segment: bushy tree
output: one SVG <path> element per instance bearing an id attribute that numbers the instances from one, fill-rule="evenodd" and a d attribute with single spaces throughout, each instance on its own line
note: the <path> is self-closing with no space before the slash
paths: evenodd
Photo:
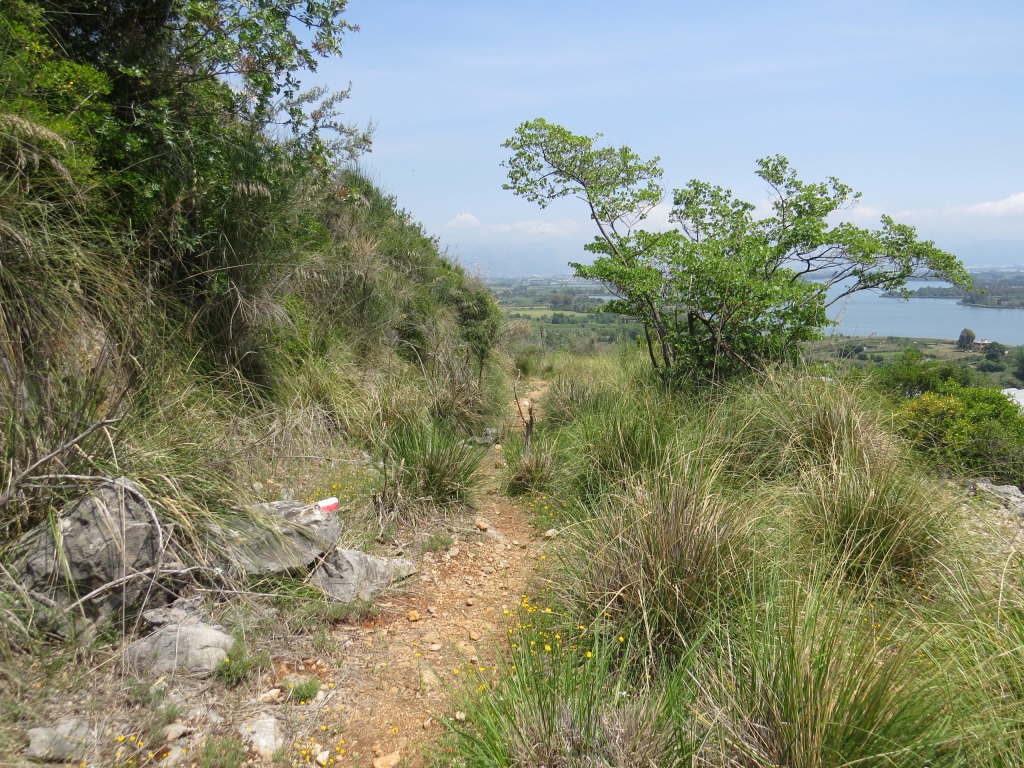
<path id="1" fill-rule="evenodd" d="M 960 334 L 957 343 L 957 348 L 963 351 L 967 351 L 972 348 L 976 338 L 974 331 L 968 328 L 964 328 Z"/>
<path id="2" fill-rule="evenodd" d="M 772 215 L 756 218 L 754 204 L 736 199 L 728 189 L 695 180 L 674 192 L 671 219 L 678 227 L 657 233 L 639 227 L 663 197 L 659 159 L 644 160 L 628 147 L 599 146 L 599 136 L 580 136 L 540 118 L 522 124 L 503 146 L 511 151 L 506 189 L 544 208 L 559 197 L 579 197 L 587 206 L 599 233 L 585 249 L 596 255 L 591 264 L 573 263 L 577 276 L 600 280 L 618 299 L 608 303 L 607 310 L 635 316 L 642 323 L 650 361 L 665 377 L 683 373 L 714 379 L 795 357 L 798 343 L 815 338 L 828 323 L 826 308 L 855 292 L 866 290 L 901 291 L 909 278 L 926 275 L 965 285 L 971 281 L 959 261 L 930 242 L 917 240 L 915 229 L 883 215 L 879 230 L 867 230 L 848 223 L 831 223 L 832 215 L 854 203 L 860 195 L 833 177 L 818 183 L 803 182 L 783 156 L 758 160 L 757 174 L 770 188 Z"/>

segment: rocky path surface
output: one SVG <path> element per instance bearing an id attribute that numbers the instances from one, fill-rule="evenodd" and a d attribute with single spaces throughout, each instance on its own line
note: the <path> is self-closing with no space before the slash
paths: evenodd
<path id="1" fill-rule="evenodd" d="M 220 590 L 208 617 L 203 588 L 195 595 L 202 619 L 219 629 L 235 626 L 239 659 L 222 658 L 215 675 L 137 674 L 126 667 L 127 651 L 92 654 L 85 665 L 67 662 L 69 656 L 33 662 L 30 669 L 0 671 L 0 678 L 20 689 L 1 701 L 2 708 L 32 708 L 42 714 L 20 718 L 35 726 L 27 733 L 19 727 L 6 728 L 0 717 L 0 765 L 29 766 L 32 758 L 77 768 L 167 766 L 174 768 L 324 766 L 359 766 L 363 768 L 416 768 L 444 762 L 444 718 L 457 717 L 457 694 L 491 680 L 524 596 L 528 594 L 550 540 L 533 527 L 527 506 L 502 494 L 503 450 L 494 445 L 482 466 L 483 481 L 472 509 L 445 520 L 426 521 L 418 531 L 402 530 L 392 551 L 417 560 L 418 573 L 378 596 L 368 618 L 315 617 L 293 625 L 302 610 L 300 601 L 281 611 L 242 589 L 231 595 Z M 519 386 L 520 396 L 535 399 L 545 391 L 542 381 Z M 523 429 L 514 404 L 510 404 L 507 434 Z M 229 679 L 222 671 L 228 663 L 239 665 L 239 676 Z M 256 657 L 267 660 L 246 667 Z"/>
<path id="2" fill-rule="evenodd" d="M 488 495 L 476 514 L 471 528 L 445 551 L 425 554 L 420 579 L 382 605 L 379 618 L 366 626 L 343 626 L 334 631 L 345 660 L 330 676 L 334 686 L 312 717 L 316 720 L 337 721 L 345 742 L 345 754 L 353 764 L 386 766 L 427 764 L 431 747 L 442 732 L 438 717 L 451 716 L 450 691 L 480 673 L 491 673 L 508 628 L 535 569 L 540 547 L 523 511 L 515 505 Z"/>

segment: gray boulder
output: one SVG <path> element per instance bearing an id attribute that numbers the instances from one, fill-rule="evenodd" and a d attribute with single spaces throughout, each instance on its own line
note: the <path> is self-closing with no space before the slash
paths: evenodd
<path id="1" fill-rule="evenodd" d="M 978 481 L 974 483 L 975 492 L 989 496 L 999 502 L 1003 507 L 1016 514 L 1024 516 L 1024 493 L 1017 486 L 1009 485 L 996 485 L 987 481 Z"/>
<path id="2" fill-rule="evenodd" d="M 402 558 L 388 558 L 372 556 L 356 550 L 345 550 L 339 549 L 319 563 L 311 575 L 312 582 L 336 601 L 342 603 L 350 603 L 356 600 L 368 600 L 390 585 L 417 572 L 417 566 L 413 561 Z"/>
<path id="3" fill-rule="evenodd" d="M 26 755 L 32 759 L 53 762 L 65 762 L 82 759 L 89 744 L 95 737 L 94 729 L 87 720 L 73 719 L 64 722 L 53 728 L 43 727 L 29 730 L 28 735 L 30 743 Z"/>
<path id="4" fill-rule="evenodd" d="M 165 625 L 152 634 L 130 644 L 124 651 L 124 663 L 129 670 L 154 676 L 176 672 L 183 672 L 199 677 L 209 676 L 227 656 L 235 641 L 231 636 L 216 628 L 202 623 L 183 625 Z"/>
<path id="5" fill-rule="evenodd" d="M 202 622 L 202 599 L 198 597 L 180 597 L 171 604 L 167 606 L 148 610 L 143 612 L 142 617 L 150 627 L 155 629 L 167 625 L 187 625 L 198 624 Z"/>
<path id="6" fill-rule="evenodd" d="M 140 490 L 124 478 L 98 486 L 95 491 L 63 509 L 54 528 L 44 523 L 28 534 L 19 548 L 21 552 L 17 567 L 22 583 L 29 589 L 44 594 L 60 605 L 67 605 L 113 582 L 121 582 L 82 604 L 90 618 L 104 619 L 116 611 L 137 606 L 143 598 L 153 593 L 150 575 L 131 576 L 154 569 L 160 558 L 160 544 L 167 537 Z M 164 562 L 164 565 L 176 567 L 177 563 Z"/>
<path id="7" fill-rule="evenodd" d="M 340 528 L 337 512 L 325 512 L 314 504 L 291 501 L 279 501 L 259 504 L 255 509 L 269 518 L 269 525 L 263 529 L 251 525 L 237 533 L 239 558 L 232 565 L 245 576 L 279 575 L 306 570 L 318 559 L 335 548 L 340 537 Z"/>

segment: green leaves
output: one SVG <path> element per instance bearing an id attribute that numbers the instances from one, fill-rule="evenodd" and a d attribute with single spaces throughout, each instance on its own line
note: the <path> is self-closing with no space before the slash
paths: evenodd
<path id="1" fill-rule="evenodd" d="M 541 118 L 521 124 L 513 137 L 501 145 L 515 153 L 502 165 L 508 169 L 509 182 L 502 187 L 544 208 L 553 200 L 572 195 L 587 203 L 595 220 L 602 231 L 627 233 L 660 202 L 663 192 L 658 182 L 663 173 L 658 164 L 659 157 L 645 162 L 628 147 L 596 147 L 600 134 L 590 137 L 577 135 L 560 126 L 552 124 Z"/>
<path id="2" fill-rule="evenodd" d="M 910 277 L 929 276 L 968 286 L 971 279 L 956 257 L 917 237 L 915 229 L 883 216 L 880 229 L 874 231 L 831 221 L 837 213 L 855 204 L 861 195 L 832 176 L 820 182 L 803 182 L 783 155 L 759 159 L 756 174 L 770 187 L 772 215 L 757 220 L 754 204 L 735 198 L 731 190 L 696 179 L 674 192 L 671 219 L 680 229 L 653 233 L 636 227 L 662 199 L 658 158 L 646 162 L 627 147 L 599 147 L 595 137 L 579 136 L 539 118 L 522 124 L 503 146 L 514 152 L 504 166 L 510 181 L 503 187 L 543 208 L 558 198 L 573 196 L 586 202 L 599 234 L 585 249 L 597 255 L 592 264 L 572 264 L 578 276 L 602 280 L 620 299 L 614 306 L 642 321 L 652 365 L 665 375 L 685 372 L 708 378 L 720 378 L 793 358 L 797 343 L 815 338 L 828 323 L 825 307 L 859 290 L 900 290 Z"/>

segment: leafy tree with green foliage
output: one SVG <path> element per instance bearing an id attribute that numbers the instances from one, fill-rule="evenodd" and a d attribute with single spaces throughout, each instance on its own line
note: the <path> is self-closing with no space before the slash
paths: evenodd
<path id="1" fill-rule="evenodd" d="M 957 343 L 957 348 L 962 351 L 968 351 L 972 348 L 976 338 L 974 331 L 968 328 L 964 328 L 959 335 Z"/>
<path id="2" fill-rule="evenodd" d="M 1009 349 L 1007 346 L 999 342 L 994 341 L 985 346 L 984 353 L 987 360 L 995 362 L 1004 362 Z"/>
<path id="3" fill-rule="evenodd" d="M 1024 385 L 1024 347 L 1019 347 L 1011 353 L 1011 358 L 1009 363 L 1012 367 L 1011 370 L 1014 376 Z"/>
<path id="4" fill-rule="evenodd" d="M 522 124 L 503 146 L 513 152 L 506 162 L 509 182 L 503 187 L 543 208 L 561 197 L 577 197 L 587 205 L 599 233 L 585 248 L 596 256 L 591 264 L 571 263 L 578 276 L 602 281 L 618 298 L 606 305 L 607 310 L 636 317 L 642 323 L 650 362 L 666 378 L 684 372 L 715 379 L 796 357 L 799 342 L 817 338 L 828 323 L 826 307 L 863 290 L 903 291 L 908 279 L 925 275 L 967 286 L 971 280 L 959 261 L 929 241 L 919 241 L 913 228 L 883 215 L 880 230 L 866 230 L 847 223 L 830 224 L 829 217 L 855 202 L 859 195 L 833 177 L 819 183 L 802 182 L 782 155 L 759 160 L 757 174 L 767 184 L 772 194 L 772 216 L 755 218 L 755 205 L 734 198 L 730 190 L 695 180 L 674 192 L 671 218 L 678 228 L 656 233 L 638 227 L 663 198 L 659 159 L 644 160 L 628 147 L 598 146 L 599 136 L 580 136 L 540 118 Z"/>

